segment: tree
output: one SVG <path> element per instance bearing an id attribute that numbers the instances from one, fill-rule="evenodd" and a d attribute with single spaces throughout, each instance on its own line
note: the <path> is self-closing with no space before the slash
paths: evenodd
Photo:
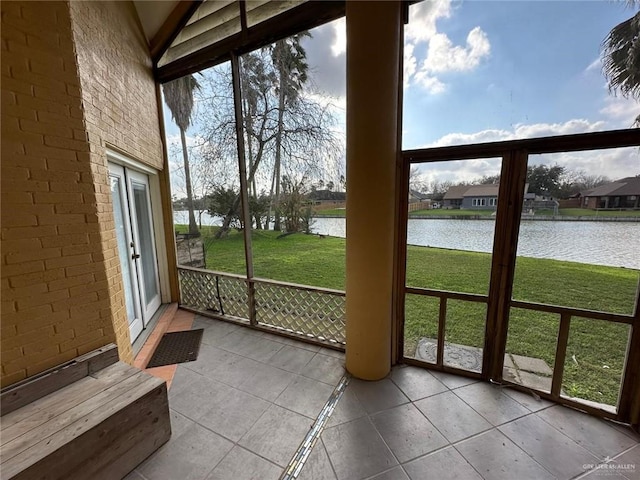
<path id="1" fill-rule="evenodd" d="M 565 171 L 565 167 L 557 165 L 550 167 L 546 165 L 530 165 L 527 169 L 527 181 L 529 185 L 528 192 L 540 195 L 557 196 L 560 194 L 561 178 Z"/>
<path id="2" fill-rule="evenodd" d="M 306 53 L 301 44 L 301 39 L 310 35 L 307 31 L 276 42 L 271 48 L 271 56 L 277 76 L 277 82 L 275 89 L 278 95 L 278 112 L 277 131 L 275 139 L 275 161 L 272 186 L 275 185 L 275 192 L 271 192 L 272 201 L 275 205 L 274 230 L 280 230 L 280 221 L 279 206 L 281 183 L 282 143 L 283 137 L 285 107 L 289 104 L 295 104 L 299 97 L 300 93 L 308 79 L 307 73 L 308 67 L 306 60 Z"/>
<path id="3" fill-rule="evenodd" d="M 418 166 L 414 165 L 410 166 L 409 179 L 409 186 L 410 190 L 413 190 L 421 193 L 425 193 L 428 189 L 428 185 L 423 179 L 423 175 Z"/>
<path id="4" fill-rule="evenodd" d="M 272 58 L 274 48 L 265 48 L 243 56 L 241 60 L 240 80 L 243 103 L 242 115 L 249 196 L 250 203 L 258 197 L 258 191 L 269 190 L 271 199 L 279 193 L 277 189 L 281 187 L 281 172 L 291 172 L 297 175 L 302 172 L 310 178 L 318 178 L 320 170 L 340 159 L 341 145 L 333 128 L 335 120 L 328 102 L 322 102 L 298 79 L 301 86 L 295 95 L 289 94 L 281 108 L 281 98 L 280 75 Z M 227 144 L 222 149 L 230 159 L 233 155 L 231 145 L 236 146 L 233 103 L 229 101 L 231 86 L 231 72 L 213 69 L 204 73 L 204 94 L 199 99 L 199 122 L 202 126 L 203 141 L 213 145 Z M 240 198 L 239 194 L 223 219 L 222 228 L 215 234 L 218 238 L 226 234 L 234 214 L 239 209 Z M 269 219 L 252 218 L 257 228 L 269 225 Z M 289 91 L 294 87 L 286 87 Z"/>
<path id="5" fill-rule="evenodd" d="M 640 11 L 629 19 L 615 26 L 609 33 L 603 42 L 602 47 L 603 72 L 608 81 L 610 90 L 614 92 L 618 91 L 625 97 L 640 99 Z M 636 125 L 640 125 L 640 114 L 635 119 Z M 628 4 L 632 6 L 637 2 L 630 0 Z"/>
<path id="6" fill-rule="evenodd" d="M 475 184 L 479 184 L 483 185 L 490 184 L 499 184 L 500 182 L 501 175 L 499 174 L 495 174 L 497 175 L 485 175 L 482 177 L 473 181 L 472 183 Z"/>
<path id="7" fill-rule="evenodd" d="M 432 200 L 439 202 L 443 200 L 444 196 L 447 192 L 454 184 L 453 182 L 448 180 L 440 181 L 436 179 L 431 182 L 430 187 L 431 194 L 432 196 Z"/>
<path id="8" fill-rule="evenodd" d="M 199 89 L 199 85 L 193 75 L 186 75 L 163 85 L 163 91 L 166 103 L 172 115 L 173 119 L 180 131 L 184 166 L 185 182 L 187 198 L 187 206 L 189 214 L 189 234 L 199 234 L 198 226 L 195 219 L 188 152 L 187 148 L 185 131 L 189 128 L 193 111 L 194 97 L 194 90 Z"/>

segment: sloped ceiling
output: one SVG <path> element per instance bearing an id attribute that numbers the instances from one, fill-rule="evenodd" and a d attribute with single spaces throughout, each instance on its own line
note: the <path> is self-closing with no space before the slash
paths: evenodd
<path id="1" fill-rule="evenodd" d="M 242 54 L 298 32 L 309 29 L 343 16 L 345 12 L 345 0 L 321 1 L 293 0 L 133 0 L 134 5 L 150 47 L 151 56 L 153 60 L 156 79 L 162 83 L 214 65 L 229 58 L 230 53 Z"/>
<path id="2" fill-rule="evenodd" d="M 153 39 L 176 6 L 180 2 L 177 0 L 137 0 L 133 2 L 137 12 L 145 34 L 149 43 Z"/>

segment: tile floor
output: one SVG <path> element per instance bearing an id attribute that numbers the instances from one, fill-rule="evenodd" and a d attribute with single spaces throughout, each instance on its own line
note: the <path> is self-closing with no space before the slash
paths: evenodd
<path id="1" fill-rule="evenodd" d="M 640 480 L 640 436 L 625 428 L 524 394 L 473 380 L 400 365 L 384 381 L 368 382 L 351 379 L 298 477 L 303 480 L 488 479 L 540 479 L 607 478 Z M 177 365 L 169 394 L 173 432 L 171 440 L 129 475 L 126 480 L 161 479 L 278 480 L 345 371 L 342 353 L 196 316 L 192 328 L 205 328 L 198 361 Z"/>

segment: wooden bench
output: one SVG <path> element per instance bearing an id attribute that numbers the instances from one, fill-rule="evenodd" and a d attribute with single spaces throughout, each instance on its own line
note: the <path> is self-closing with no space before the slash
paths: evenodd
<path id="1" fill-rule="evenodd" d="M 0 468 L 2 479 L 121 479 L 169 439 L 171 433 L 166 382 L 118 360 L 116 345 L 109 345 L 42 374 L 6 388 L 1 392 L 0 445 Z"/>

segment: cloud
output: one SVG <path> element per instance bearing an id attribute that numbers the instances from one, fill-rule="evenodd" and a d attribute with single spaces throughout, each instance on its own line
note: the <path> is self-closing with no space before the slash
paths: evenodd
<path id="1" fill-rule="evenodd" d="M 583 171 L 590 175 L 602 175 L 614 179 L 640 174 L 640 153 L 636 147 L 576 152 L 564 152 L 529 156 L 529 164 L 563 165 L 570 171 Z M 582 119 L 573 119 L 563 123 L 518 124 L 511 129 L 489 129 L 471 133 L 451 133 L 422 148 L 479 143 L 590 132 L 604 130 L 605 121 L 590 122 Z M 500 172 L 500 159 L 478 159 L 449 162 L 437 162 L 421 166 L 422 178 L 428 181 L 439 180 L 437 181 L 449 180 L 454 182 L 469 181 L 487 175 L 494 175 Z"/>
<path id="2" fill-rule="evenodd" d="M 483 143 L 488 142 L 561 135 L 599 131 L 603 130 L 605 123 L 602 121 L 592 122 L 582 119 L 573 119 L 563 123 L 516 124 L 510 130 L 502 129 L 489 129 L 471 133 L 451 133 L 422 148 L 467 144 Z"/>
<path id="3" fill-rule="evenodd" d="M 312 38 L 307 38 L 302 42 L 306 51 L 308 63 L 310 67 L 310 78 L 316 89 L 327 94 L 332 97 L 346 97 L 346 24 L 343 18 L 311 30 Z"/>
<path id="4" fill-rule="evenodd" d="M 551 154 L 531 156 L 529 162 L 531 164 L 538 164 L 543 163 L 548 165 L 557 164 L 565 167 L 569 170 L 574 172 L 583 171 L 590 175 L 601 175 L 616 180 L 623 178 L 640 174 L 640 153 L 636 147 L 622 148 L 576 152 L 566 152 Z"/>
<path id="5" fill-rule="evenodd" d="M 403 75 L 405 87 L 409 87 L 409 79 L 415 74 L 417 67 L 417 61 L 414 55 L 414 50 L 415 46 L 412 44 L 406 44 L 404 50 L 404 58 L 403 63 L 404 73 Z"/>
<path id="6" fill-rule="evenodd" d="M 491 49 L 487 36 L 480 27 L 476 27 L 469 32 L 466 41 L 466 46 L 455 46 L 445 34 L 439 33 L 435 34 L 430 40 L 427 56 L 422 65 L 421 72 L 431 73 L 456 72 L 461 72 L 473 70 L 479 65 L 481 61 L 489 56 Z"/>
<path id="7" fill-rule="evenodd" d="M 428 42 L 437 32 L 436 21 L 441 18 L 449 18 L 451 15 L 451 4 L 450 0 L 438 0 L 434 1 L 429 1 L 421 2 L 410 7 L 409 16 L 409 22 L 405 29 L 405 34 L 408 41 L 414 43 Z"/>
<path id="8" fill-rule="evenodd" d="M 627 128 L 632 127 L 637 116 L 640 115 L 640 104 L 637 100 L 620 96 L 614 96 L 608 95 L 605 99 L 605 105 L 599 112 L 609 120 L 610 128 Z"/>
<path id="9" fill-rule="evenodd" d="M 331 23 L 334 31 L 334 41 L 331 46 L 332 52 L 335 58 L 346 53 L 346 19 L 347 18 L 343 17 Z"/>
<path id="10" fill-rule="evenodd" d="M 442 93 L 446 90 L 446 85 L 437 78 L 430 75 L 424 71 L 421 71 L 416 74 L 415 78 L 416 82 L 420 85 L 429 93 L 434 95 Z"/>
<path id="11" fill-rule="evenodd" d="M 487 35 L 478 25 L 467 34 L 465 45 L 455 45 L 447 35 L 437 30 L 437 21 L 442 18 L 449 18 L 453 14 L 450 0 L 439 1 L 423 2 L 411 6 L 409 23 L 405 29 L 404 82 L 406 87 L 413 84 L 418 85 L 431 94 L 438 94 L 447 90 L 446 86 L 437 75 L 455 72 L 468 72 L 478 67 L 483 60 L 489 57 L 491 50 L 491 46 Z M 427 43 L 426 56 L 420 64 L 419 69 L 416 54 L 417 47 Z"/>
<path id="12" fill-rule="evenodd" d="M 602 61 L 600 57 L 598 57 L 586 67 L 585 72 L 600 71 L 602 68 Z"/>

